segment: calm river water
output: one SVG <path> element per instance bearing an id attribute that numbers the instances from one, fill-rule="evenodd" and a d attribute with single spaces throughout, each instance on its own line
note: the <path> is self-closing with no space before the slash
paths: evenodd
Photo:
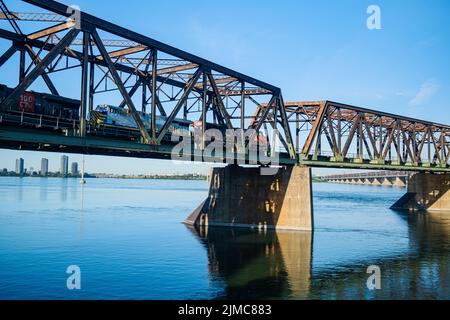
<path id="1" fill-rule="evenodd" d="M 430 214 L 404 214 L 388 209 L 406 190 L 396 188 L 326 184 L 314 184 L 315 230 L 314 234 L 297 232 L 267 232 L 221 229 L 197 230 L 189 228 L 181 223 L 207 195 L 207 182 L 195 181 L 123 180 L 92 179 L 82 188 L 76 179 L 0 178 L 0 299 L 271 299 L 450 299 L 450 213 Z M 67 268 L 75 264 L 81 269 L 81 290 L 67 290 Z M 381 290 L 370 291 L 367 287 L 367 267 L 377 265 L 381 272 Z"/>

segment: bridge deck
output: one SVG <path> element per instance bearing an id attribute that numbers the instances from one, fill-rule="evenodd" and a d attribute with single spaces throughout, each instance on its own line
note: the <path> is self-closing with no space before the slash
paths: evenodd
<path id="1" fill-rule="evenodd" d="M 0 147 L 8 149 L 83 154 L 141 158 L 171 160 L 172 156 L 173 145 L 166 143 L 159 145 L 151 145 L 130 141 L 88 135 L 83 137 L 64 135 L 55 131 L 42 130 L 34 128 L 17 127 L 0 125 Z M 278 162 L 281 165 L 294 165 L 298 164 L 315 167 L 384 170 L 405 171 L 450 172 L 450 167 L 445 168 L 429 166 L 413 166 L 397 165 L 387 161 L 385 164 L 371 164 L 369 160 L 364 163 L 355 163 L 353 159 L 346 159 L 340 162 L 334 161 L 329 157 L 324 156 L 314 160 L 305 160 L 298 156 L 296 160 L 292 160 L 287 152 L 280 152 Z M 192 147 L 191 151 L 184 154 L 184 160 L 201 162 L 218 163 L 232 163 L 238 159 L 239 163 L 252 164 L 256 164 L 250 161 L 248 154 L 235 154 L 233 159 L 222 156 L 207 156 L 199 150 Z"/>

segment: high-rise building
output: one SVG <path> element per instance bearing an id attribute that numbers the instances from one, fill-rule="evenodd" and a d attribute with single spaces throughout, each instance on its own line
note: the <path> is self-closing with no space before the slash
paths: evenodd
<path id="1" fill-rule="evenodd" d="M 67 176 L 68 174 L 68 156 L 64 155 L 62 156 L 61 156 L 60 173 L 63 176 Z"/>
<path id="2" fill-rule="evenodd" d="M 41 161 L 41 176 L 47 176 L 48 174 L 48 169 L 49 163 L 48 159 L 44 158 L 42 158 Z"/>
<path id="3" fill-rule="evenodd" d="M 71 167 L 71 175 L 75 177 L 78 176 L 78 163 L 76 162 L 72 162 Z"/>
<path id="4" fill-rule="evenodd" d="M 22 175 L 23 173 L 24 175 L 24 159 L 22 158 L 20 158 L 16 160 L 15 169 L 16 174 Z"/>

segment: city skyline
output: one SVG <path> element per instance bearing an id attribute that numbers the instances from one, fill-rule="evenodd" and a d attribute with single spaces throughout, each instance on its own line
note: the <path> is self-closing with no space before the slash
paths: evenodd
<path id="1" fill-rule="evenodd" d="M 11 164 L 0 166 L 3 171 L 5 169 L 9 172 L 17 172 L 18 159 L 23 161 L 23 171 L 28 172 L 31 170 L 42 175 L 43 172 L 66 175 L 73 175 L 74 172 L 81 174 L 82 167 L 80 166 L 83 162 L 83 156 L 74 154 L 69 155 L 63 154 L 35 152 L 29 151 L 19 151 L 18 155 Z M 155 171 L 149 171 L 141 173 L 133 173 L 126 170 L 122 170 L 118 172 L 108 171 L 101 171 L 89 170 L 89 157 L 97 158 L 93 156 L 85 156 L 85 172 L 90 173 L 118 175 L 129 175 L 152 174 L 170 175 L 187 174 L 207 174 L 209 170 L 201 170 L 205 168 L 198 168 L 188 172 L 172 170 L 167 170 L 167 172 Z M 67 160 L 67 169 L 62 171 L 63 158 L 65 164 Z M 181 168 L 184 166 L 178 161 L 176 166 Z M 150 161 L 147 159 L 135 159 L 133 160 Z M 40 156 L 44 155 L 44 157 L 37 159 L 37 154 Z M 129 158 L 123 158 L 123 160 L 127 160 Z M 204 163 L 202 167 L 206 166 Z"/>
<path id="2" fill-rule="evenodd" d="M 27 163 L 24 157 L 17 158 L 15 161 L 15 166 L 13 171 L 8 167 L 2 168 L 3 172 L 14 172 L 19 175 L 28 173 L 29 174 L 37 174 L 42 176 L 46 176 L 50 173 L 57 173 L 63 176 L 78 176 L 80 172 L 79 173 L 78 161 L 70 161 L 70 171 L 69 168 L 69 163 L 70 157 L 66 155 L 61 155 L 60 160 L 60 165 L 58 170 L 49 170 L 49 166 L 50 162 L 48 158 L 41 158 L 40 167 L 35 167 L 41 169 L 35 170 L 34 166 L 30 165 L 27 169 L 26 165 Z"/>

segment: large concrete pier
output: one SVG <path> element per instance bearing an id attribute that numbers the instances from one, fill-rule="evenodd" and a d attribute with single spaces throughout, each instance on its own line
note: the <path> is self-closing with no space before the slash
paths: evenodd
<path id="1" fill-rule="evenodd" d="M 245 168 L 233 165 L 222 168 L 213 168 L 210 177 L 210 186 L 208 198 L 185 220 L 187 224 L 196 225 L 225 226 L 260 228 L 286 230 L 300 230 L 309 231 L 313 230 L 313 211 L 311 169 L 306 167 L 290 166 L 280 168 L 275 174 L 265 175 L 261 168 Z"/>
<path id="2" fill-rule="evenodd" d="M 392 209 L 414 211 L 450 211 L 450 174 L 442 173 L 444 174 L 418 173 L 409 178 L 407 193 L 392 206 Z"/>
<path id="3" fill-rule="evenodd" d="M 262 168 L 246 168 L 233 165 L 225 167 L 212 169 L 210 176 L 210 185 L 207 199 L 186 219 L 185 223 L 190 225 L 204 226 L 241 227 L 264 229 L 312 231 L 314 226 L 313 219 L 313 209 L 311 168 L 298 166 L 290 166 L 282 167 L 268 175 Z M 396 210 L 421 211 L 450 211 L 450 174 L 416 173 L 409 178 L 407 193 L 391 207 Z M 369 179 L 378 179 L 375 177 L 365 177 Z"/>

